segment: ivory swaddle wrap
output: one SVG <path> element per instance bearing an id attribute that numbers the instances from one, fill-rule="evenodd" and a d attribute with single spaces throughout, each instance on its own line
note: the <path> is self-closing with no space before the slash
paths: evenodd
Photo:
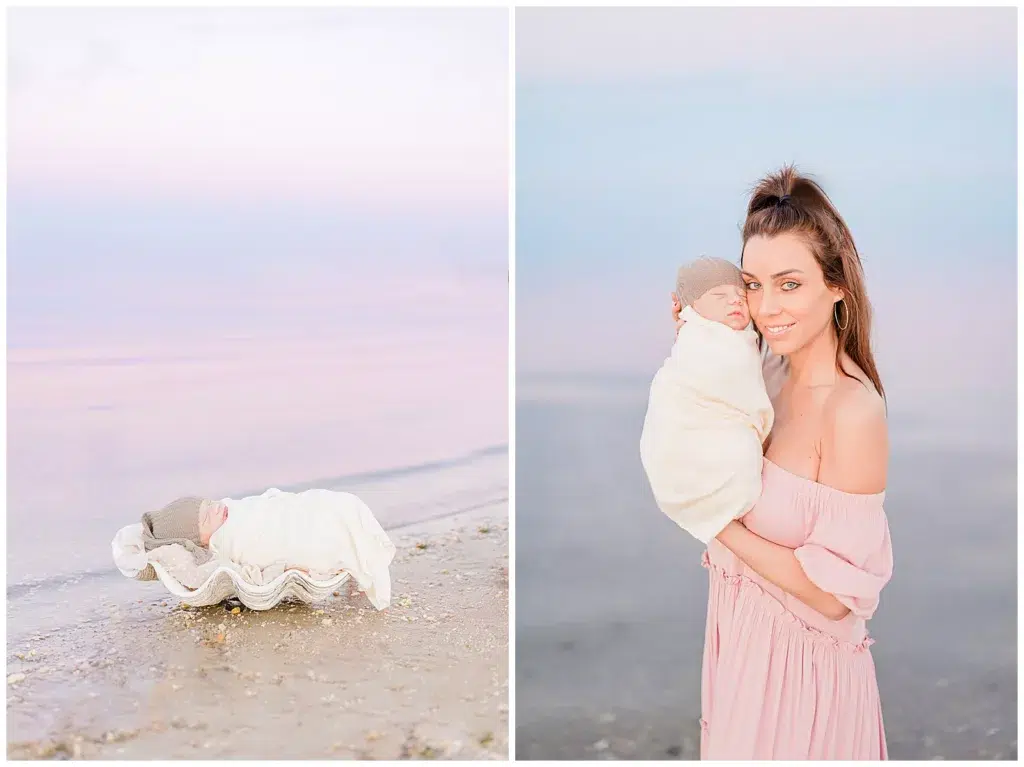
<path id="1" fill-rule="evenodd" d="M 658 506 L 671 519 L 705 544 L 712 539 L 733 519 L 739 518 L 753 506 L 761 492 L 762 444 L 773 424 L 773 410 L 765 386 L 754 330 L 736 331 L 721 323 L 706 319 L 687 305 L 680 314 L 686 321 L 680 330 L 670 355 L 653 378 L 640 444 L 641 460 Z"/>
<path id="2" fill-rule="evenodd" d="M 301 568 L 314 573 L 330 574 L 344 570 L 350 573 L 374 604 L 389 604 L 391 590 L 389 566 L 395 554 L 395 547 L 366 505 L 354 494 L 318 489 L 291 494 L 272 487 L 260 496 L 222 500 L 228 506 L 228 520 L 210 539 L 210 549 L 217 561 L 228 560 L 244 568 L 264 569 L 278 567 Z"/>

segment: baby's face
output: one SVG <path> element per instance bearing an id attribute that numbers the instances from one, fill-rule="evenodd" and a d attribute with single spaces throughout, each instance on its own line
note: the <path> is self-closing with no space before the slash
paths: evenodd
<path id="1" fill-rule="evenodd" d="M 707 291 L 701 297 L 694 301 L 692 306 L 696 312 L 706 319 L 722 323 L 735 330 L 743 330 L 748 326 L 750 319 L 745 293 L 742 288 L 732 284 L 723 284 Z"/>
<path id="2" fill-rule="evenodd" d="M 225 504 L 216 502 L 203 504 L 199 512 L 199 519 L 200 541 L 204 547 L 208 547 L 212 537 L 228 519 L 228 509 Z"/>

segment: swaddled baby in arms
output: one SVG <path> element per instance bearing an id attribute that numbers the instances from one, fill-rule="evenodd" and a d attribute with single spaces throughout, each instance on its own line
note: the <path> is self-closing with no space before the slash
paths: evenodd
<path id="1" fill-rule="evenodd" d="M 774 414 L 765 384 L 756 333 L 751 327 L 740 269 L 721 259 L 703 257 L 679 269 L 676 288 L 684 323 L 670 354 L 653 379 L 640 444 L 641 460 L 660 510 L 704 544 L 716 537 L 732 519 L 740 518 L 750 510 L 761 493 L 762 446 L 773 425 Z"/>

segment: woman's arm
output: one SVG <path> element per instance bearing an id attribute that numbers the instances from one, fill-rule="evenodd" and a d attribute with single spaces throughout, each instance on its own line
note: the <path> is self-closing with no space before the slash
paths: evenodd
<path id="1" fill-rule="evenodd" d="M 815 585 L 807 576 L 798 561 L 792 549 L 769 541 L 752 532 L 739 522 L 733 520 L 717 537 L 718 541 L 760 576 L 831 620 L 842 620 L 850 611 L 836 597 Z"/>
<path id="2" fill-rule="evenodd" d="M 824 433 L 821 443 L 821 459 L 818 476 L 820 482 L 843 492 L 854 494 L 873 494 L 885 489 L 888 452 L 887 429 L 883 402 L 880 397 L 858 383 L 837 389 L 826 404 Z M 749 567 L 762 577 L 832 620 L 841 620 L 851 611 L 833 595 L 819 588 L 808 577 L 791 549 L 760 537 L 734 520 L 718 536 L 719 541 Z"/>

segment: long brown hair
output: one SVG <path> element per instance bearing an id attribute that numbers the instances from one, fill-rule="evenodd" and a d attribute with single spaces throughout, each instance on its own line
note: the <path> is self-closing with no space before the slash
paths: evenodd
<path id="1" fill-rule="evenodd" d="M 773 237 L 785 233 L 798 233 L 808 243 L 823 273 L 826 285 L 843 289 L 844 297 L 834 308 L 832 321 L 838 340 L 836 361 L 837 369 L 844 375 L 852 377 L 842 366 L 841 356 L 843 352 L 862 369 L 884 400 L 885 394 L 871 348 L 870 338 L 872 311 L 867 297 L 861 260 L 849 228 L 820 185 L 811 178 L 801 174 L 792 166 L 786 166 L 759 181 L 752 192 L 742 232 L 743 248 L 753 236 Z"/>

